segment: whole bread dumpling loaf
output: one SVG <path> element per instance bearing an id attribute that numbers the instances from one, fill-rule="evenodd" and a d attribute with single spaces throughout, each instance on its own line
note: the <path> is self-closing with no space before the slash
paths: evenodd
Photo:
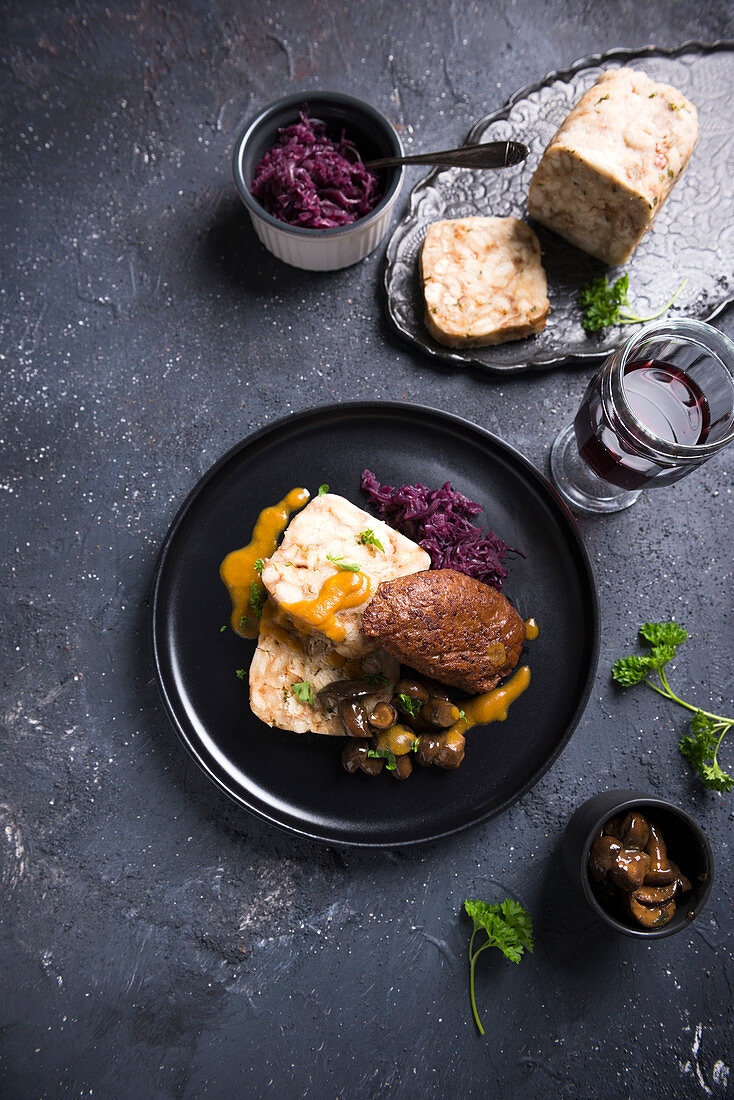
<path id="1" fill-rule="evenodd" d="M 606 71 L 578 101 L 548 145 L 531 180 L 527 204 L 532 217 L 573 244 L 611 266 L 626 263 L 649 228 L 689 160 L 698 137 L 697 108 L 672 86 L 652 81 L 645 73 L 627 68 Z"/>

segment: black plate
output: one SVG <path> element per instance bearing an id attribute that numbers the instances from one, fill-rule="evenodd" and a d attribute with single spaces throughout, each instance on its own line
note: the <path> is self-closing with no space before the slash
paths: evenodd
<path id="1" fill-rule="evenodd" d="M 265 820 L 299 834 L 332 843 L 365 846 L 396 846 L 442 837 L 500 813 L 536 783 L 562 750 L 579 720 L 592 685 L 598 653 L 598 604 L 592 570 L 572 517 L 545 479 L 516 451 L 486 431 L 458 417 L 405 403 L 359 403 L 325 406 L 283 419 L 241 441 L 201 479 L 174 520 L 159 557 L 153 592 L 153 649 L 159 684 L 169 714 L 182 741 L 206 774 L 236 801 Z M 326 481 L 333 491 L 363 505 L 359 476 L 366 465 L 388 485 L 420 481 L 436 488 L 447 480 L 485 508 L 483 522 L 527 556 L 511 558 L 504 590 L 524 617 L 534 616 L 540 624 L 540 637 L 526 648 L 533 681 L 511 708 L 506 722 L 475 729 L 468 735 L 466 761 L 456 772 L 416 768 L 408 781 L 345 774 L 340 765 L 341 740 L 269 729 L 249 712 L 247 683 L 236 678 L 235 669 L 249 666 L 253 645 L 220 628 L 229 621 L 230 603 L 217 571 L 228 551 L 248 543 L 258 512 L 298 484 L 314 491 Z"/>

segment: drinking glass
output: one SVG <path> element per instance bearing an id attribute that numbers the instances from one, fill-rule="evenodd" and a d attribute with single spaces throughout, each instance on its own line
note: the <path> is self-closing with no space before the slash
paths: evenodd
<path id="1" fill-rule="evenodd" d="M 560 494 L 580 512 L 609 513 L 627 508 L 637 500 L 642 489 L 669 485 L 693 471 L 734 439 L 734 345 L 725 335 L 707 323 L 691 320 L 656 321 L 636 331 L 619 349 L 610 355 L 590 382 L 573 423 L 557 436 L 551 451 L 551 475 Z"/>

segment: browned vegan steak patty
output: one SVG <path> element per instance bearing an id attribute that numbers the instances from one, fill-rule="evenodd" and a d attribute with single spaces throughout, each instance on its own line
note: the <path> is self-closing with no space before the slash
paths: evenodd
<path id="1" fill-rule="evenodd" d="M 427 570 L 381 583 L 363 614 L 361 630 L 391 654 L 419 672 L 471 693 L 490 690 L 517 665 L 526 635 L 525 623 L 505 597 L 493 588 L 455 570 Z"/>

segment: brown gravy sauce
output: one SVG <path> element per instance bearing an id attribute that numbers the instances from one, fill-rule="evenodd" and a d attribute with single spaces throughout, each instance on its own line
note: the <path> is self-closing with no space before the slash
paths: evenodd
<path id="1" fill-rule="evenodd" d="M 278 539 L 285 529 L 292 513 L 305 505 L 311 494 L 304 488 L 295 488 L 289 492 L 282 501 L 261 511 L 255 524 L 251 541 L 248 545 L 228 554 L 220 565 L 220 576 L 228 591 L 232 602 L 231 626 L 236 633 L 245 638 L 257 638 L 260 624 L 249 605 L 250 593 L 254 582 L 260 579 L 254 563 L 259 559 L 265 560 L 275 552 Z"/>
<path id="2" fill-rule="evenodd" d="M 473 726 L 487 724 L 494 721 L 505 721 L 510 704 L 524 692 L 530 683 L 531 675 L 529 666 L 521 666 L 506 683 L 473 698 L 463 706 L 464 714 L 447 732 L 463 734 Z"/>
<path id="3" fill-rule="evenodd" d="M 311 600 L 303 600 L 281 607 L 298 630 L 304 633 L 310 633 L 313 629 L 324 635 L 333 643 L 337 644 L 344 640 L 346 633 L 344 625 L 335 617 L 340 611 L 363 604 L 369 599 L 372 587 L 369 576 L 361 572 L 339 571 L 325 579 L 317 596 Z"/>

